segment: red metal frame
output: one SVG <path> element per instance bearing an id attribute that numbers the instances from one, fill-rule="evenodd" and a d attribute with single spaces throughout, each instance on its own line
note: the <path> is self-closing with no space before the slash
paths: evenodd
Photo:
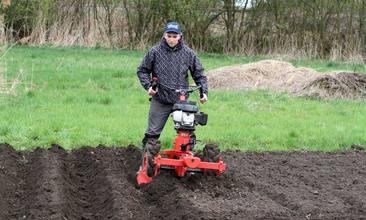
<path id="1" fill-rule="evenodd" d="M 215 170 L 217 171 L 217 175 L 219 175 L 225 171 L 226 170 L 226 166 L 220 158 L 219 162 L 215 163 L 211 162 L 202 162 L 200 158 L 188 155 L 186 156 L 182 156 L 181 158 L 177 159 L 162 158 L 159 154 L 155 160 L 155 164 L 157 167 L 164 166 L 169 166 L 174 167 L 176 172 L 178 176 L 184 176 L 186 173 L 188 168 L 197 169 L 202 169 L 203 173 L 206 169 Z"/>
<path id="2" fill-rule="evenodd" d="M 159 155 L 155 158 L 155 164 L 159 169 L 161 165 L 162 166 L 167 166 L 174 167 L 177 175 L 180 176 L 184 176 L 186 173 L 188 168 L 197 169 L 202 169 L 203 171 L 207 169 L 216 170 L 218 175 L 222 174 L 226 169 L 226 164 L 224 164 L 221 157 L 217 163 L 207 162 L 201 161 L 201 159 L 197 157 L 193 156 L 193 154 L 190 150 L 190 144 L 189 146 L 190 136 L 193 131 L 178 131 L 178 134 L 174 142 L 174 150 L 164 150 L 162 155 L 165 155 L 169 158 L 164 158 Z M 181 146 L 188 144 L 187 146 L 185 151 L 181 151 Z"/>
<path id="3" fill-rule="evenodd" d="M 223 163 L 222 158 L 219 158 L 219 161 L 215 163 L 203 161 L 199 158 L 194 156 L 193 152 L 190 149 L 189 143 L 190 139 L 191 131 L 178 131 L 178 134 L 174 142 L 174 149 L 164 150 L 162 154 L 168 157 L 162 157 L 159 153 L 154 159 L 155 167 L 154 176 L 156 176 L 161 166 L 174 168 L 177 175 L 181 177 L 185 175 L 190 169 L 199 169 L 205 174 L 207 170 L 215 170 L 218 176 L 226 170 L 226 164 Z M 140 169 L 137 175 L 137 182 L 139 185 L 151 182 L 153 179 L 153 177 L 149 177 L 146 173 L 147 167 L 147 155 L 145 152 L 144 158 L 143 165 Z M 182 144 L 187 145 L 185 151 L 182 151 L 181 148 Z"/>

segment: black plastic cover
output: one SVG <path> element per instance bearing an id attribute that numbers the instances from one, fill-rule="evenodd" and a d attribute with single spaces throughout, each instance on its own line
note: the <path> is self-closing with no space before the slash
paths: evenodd
<path id="1" fill-rule="evenodd" d="M 208 116 L 208 115 L 203 112 L 198 112 L 200 113 L 196 113 L 195 116 L 195 123 L 196 123 L 203 126 L 207 124 Z"/>
<path id="2" fill-rule="evenodd" d="M 199 111 L 198 109 L 198 105 L 197 107 L 196 102 L 179 102 L 175 103 L 173 107 L 173 111 L 177 110 L 181 110 L 187 112 L 193 113 L 197 113 Z"/>

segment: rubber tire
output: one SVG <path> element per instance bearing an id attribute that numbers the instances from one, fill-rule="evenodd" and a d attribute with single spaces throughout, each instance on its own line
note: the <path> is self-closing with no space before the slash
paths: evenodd
<path id="1" fill-rule="evenodd" d="M 203 147 L 202 156 L 203 160 L 209 162 L 219 162 L 220 157 L 221 155 L 220 150 L 217 144 L 206 144 L 204 148 Z"/>
<path id="2" fill-rule="evenodd" d="M 220 150 L 217 144 L 209 143 L 211 144 L 206 144 L 202 152 L 202 157 L 203 161 L 209 162 L 213 162 L 215 163 L 219 162 L 221 155 Z M 206 174 L 210 176 L 216 176 L 217 174 L 218 173 L 214 170 L 205 170 Z"/>

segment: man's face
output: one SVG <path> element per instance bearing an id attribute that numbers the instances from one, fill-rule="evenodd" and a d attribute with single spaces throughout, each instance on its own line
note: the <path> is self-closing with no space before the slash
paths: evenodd
<path id="1" fill-rule="evenodd" d="M 166 40 L 166 41 L 170 47 L 175 47 L 178 43 L 181 37 L 180 34 L 179 34 L 172 32 L 166 32 L 168 33 L 164 33 L 164 37 Z"/>

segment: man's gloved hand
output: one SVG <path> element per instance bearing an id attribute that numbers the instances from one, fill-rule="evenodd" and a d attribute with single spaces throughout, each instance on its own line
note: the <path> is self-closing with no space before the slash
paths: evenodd
<path id="1" fill-rule="evenodd" d="M 204 93 L 203 93 L 201 98 L 200 96 L 200 102 L 202 103 L 206 103 L 204 102 L 208 101 L 207 95 Z"/>
<path id="2" fill-rule="evenodd" d="M 157 89 L 155 90 L 151 89 L 153 88 L 151 86 L 148 90 L 148 94 L 152 96 L 153 96 L 157 93 Z"/>

